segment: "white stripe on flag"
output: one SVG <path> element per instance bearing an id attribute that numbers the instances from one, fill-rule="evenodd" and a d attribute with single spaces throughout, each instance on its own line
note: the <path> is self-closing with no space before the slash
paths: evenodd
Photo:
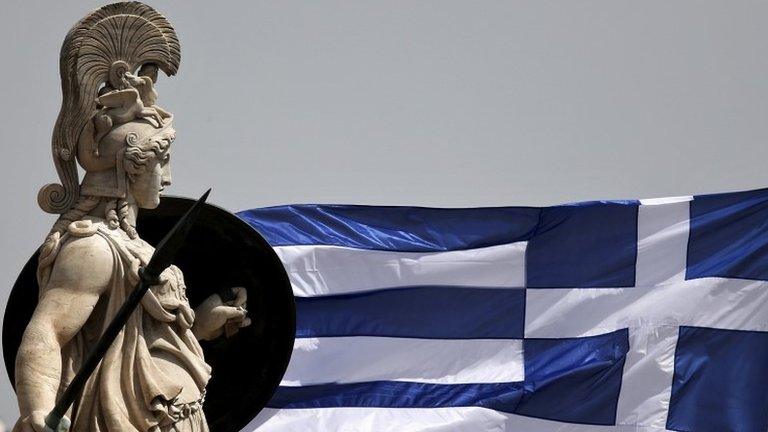
<path id="1" fill-rule="evenodd" d="M 634 424 L 609 426 L 570 424 L 514 415 L 476 407 L 455 407 L 453 408 L 340 408 L 265 410 L 242 431 L 277 432 L 318 432 L 322 431 L 345 432 L 474 432 L 484 431 L 559 432 L 664 432 L 664 428 L 648 427 Z"/>
<path id="2" fill-rule="evenodd" d="M 290 364 L 282 382 L 286 386 L 296 386 L 329 383 L 348 383 L 385 380 L 445 384 L 519 382 L 524 378 L 522 340 L 442 340 L 378 337 L 326 337 L 322 338 L 304 338 L 296 340 Z"/>
<path id="3" fill-rule="evenodd" d="M 603 334 L 625 328 L 650 328 L 682 325 L 737 330 L 768 331 L 768 282 L 719 278 L 702 278 L 650 288 L 586 288 L 564 289 L 527 289 L 525 337 L 544 338 L 579 337 Z"/>
<path id="4" fill-rule="evenodd" d="M 525 283 L 525 252 L 527 241 L 483 248 L 442 252 L 398 252 L 358 249 L 334 246 L 282 246 L 274 248 L 286 268 L 296 295 L 305 297 L 349 293 L 394 287 L 430 285 L 486 287 L 523 287 Z"/>

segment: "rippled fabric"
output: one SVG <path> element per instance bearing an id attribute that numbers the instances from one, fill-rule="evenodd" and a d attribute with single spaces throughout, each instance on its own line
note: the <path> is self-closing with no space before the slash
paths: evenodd
<path id="1" fill-rule="evenodd" d="M 471 432 L 486 431 L 569 432 L 768 431 L 768 226 L 768 189 L 694 197 L 588 202 L 541 208 L 439 209 L 330 205 L 296 205 L 246 211 L 239 215 L 267 237 L 284 264 L 297 298 L 297 339 L 291 364 L 269 407 L 245 429 L 257 431 Z"/>
<path id="2" fill-rule="evenodd" d="M 509 243 L 529 239 L 538 222 L 540 209 L 510 207 L 467 209 L 453 209 L 333 205 L 291 205 L 249 210 L 237 214 L 260 232 L 273 246 L 294 245 L 333 245 L 365 249 L 420 252 L 442 251 L 468 249 Z"/>

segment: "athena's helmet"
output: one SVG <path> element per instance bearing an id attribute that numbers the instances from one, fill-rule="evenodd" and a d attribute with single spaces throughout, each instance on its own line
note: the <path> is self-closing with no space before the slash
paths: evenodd
<path id="1" fill-rule="evenodd" d="M 138 2 L 124 2 L 105 6 L 89 14 L 72 28 L 65 39 L 60 55 L 60 69 L 63 97 L 62 105 L 54 130 L 52 142 L 53 157 L 61 183 L 45 185 L 38 194 L 38 202 L 43 210 L 50 213 L 65 213 L 76 203 L 81 194 L 98 197 L 123 198 L 126 192 L 126 176 L 131 175 L 131 167 L 126 165 L 125 152 L 137 151 L 136 159 L 140 161 L 141 151 L 164 149 L 173 139 L 172 116 L 154 104 L 157 94 L 154 89 L 158 68 L 170 77 L 177 72 L 180 61 L 180 45 L 174 29 L 166 19 L 151 7 Z M 79 180 L 76 159 L 86 172 L 82 185 Z"/>

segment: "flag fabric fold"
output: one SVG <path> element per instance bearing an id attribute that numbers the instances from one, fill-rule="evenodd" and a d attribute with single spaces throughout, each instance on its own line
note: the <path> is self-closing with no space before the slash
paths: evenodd
<path id="1" fill-rule="evenodd" d="M 721 194 L 649 200 L 597 201 L 541 208 L 511 207 L 459 209 L 334 205 L 296 205 L 247 210 L 238 215 L 265 236 L 283 262 L 293 286 L 297 305 L 297 337 L 289 369 L 268 407 L 244 430 L 253 431 L 492 431 L 559 432 L 768 431 L 768 189 Z"/>

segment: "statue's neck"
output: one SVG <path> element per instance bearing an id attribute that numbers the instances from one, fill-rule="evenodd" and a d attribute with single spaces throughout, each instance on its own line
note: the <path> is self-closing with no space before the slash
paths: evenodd
<path id="1" fill-rule="evenodd" d="M 134 199 L 129 195 L 124 201 L 128 204 L 126 210 L 124 217 L 127 223 L 135 227 L 138 210 L 138 207 Z M 95 208 L 88 213 L 89 216 L 105 219 L 107 218 L 108 207 L 110 200 L 105 197 Z M 115 209 L 118 213 L 120 211 L 119 207 Z M 118 218 L 122 215 L 118 214 Z"/>

